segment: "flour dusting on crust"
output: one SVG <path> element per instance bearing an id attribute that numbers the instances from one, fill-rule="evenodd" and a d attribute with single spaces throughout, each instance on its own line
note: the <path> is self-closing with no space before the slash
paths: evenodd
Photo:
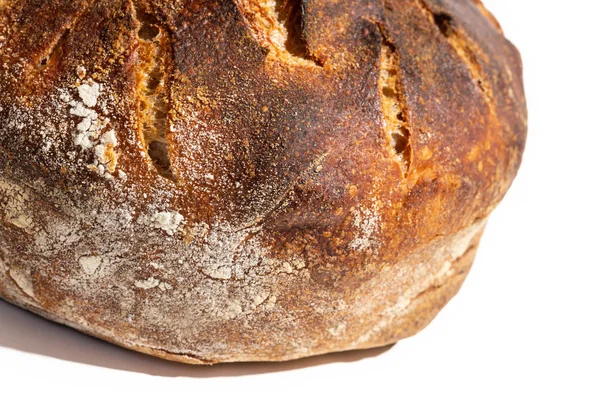
<path id="1" fill-rule="evenodd" d="M 44 316 L 127 347 L 163 357 L 197 363 L 289 359 L 328 352 L 383 345 L 415 333 L 445 303 L 437 288 L 464 278 L 456 271 L 482 228 L 472 221 L 484 219 L 505 193 L 517 169 L 524 141 L 524 104 L 516 53 L 497 31 L 469 32 L 487 27 L 439 4 L 434 11 L 412 3 L 399 12 L 393 2 L 338 2 L 333 8 L 322 2 L 258 0 L 215 1 L 190 13 L 181 2 L 91 2 L 87 8 L 56 0 L 51 8 L 38 7 L 33 0 L 11 0 L 0 14 L 0 296 Z M 397 128 L 411 128 L 408 142 L 388 137 L 390 122 Z M 402 169 L 397 156 L 405 144 L 410 144 L 410 168 Z M 436 27 L 435 13 L 456 18 L 456 23 Z M 424 307 L 413 320 L 404 320 L 420 305 Z M 485 47 L 470 38 L 486 37 Z M 432 29 L 413 29 L 416 22 Z"/>

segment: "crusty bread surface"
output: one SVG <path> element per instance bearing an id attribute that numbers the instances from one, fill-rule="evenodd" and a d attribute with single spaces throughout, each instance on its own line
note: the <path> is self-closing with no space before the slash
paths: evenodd
<path id="1" fill-rule="evenodd" d="M 505 194 L 517 173 L 525 145 L 527 120 L 520 55 L 504 37 L 499 24 L 479 0 L 0 0 L 0 297 L 50 319 L 133 350 L 176 361 L 197 364 L 244 361 L 282 361 L 330 352 L 384 346 L 421 331 L 459 290 L 471 266 L 488 216 Z"/>

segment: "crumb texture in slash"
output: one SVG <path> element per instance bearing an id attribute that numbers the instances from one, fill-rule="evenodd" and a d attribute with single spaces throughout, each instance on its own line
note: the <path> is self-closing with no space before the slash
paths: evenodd
<path id="1" fill-rule="evenodd" d="M 304 7 L 304 0 L 237 0 L 238 6 L 251 28 L 256 37 L 262 45 L 275 50 L 277 56 L 284 61 L 306 63 L 321 66 L 320 62 L 310 54 L 303 29 Z"/>
<path id="2" fill-rule="evenodd" d="M 408 117 L 408 111 L 404 94 L 404 89 L 401 81 L 400 72 L 400 62 L 398 54 L 394 45 L 386 39 L 384 31 L 381 31 L 383 39 L 381 51 L 379 85 L 382 108 L 384 119 L 384 127 L 391 149 L 396 156 L 402 171 L 403 177 L 406 177 L 411 165 L 411 132 Z"/>
<path id="3" fill-rule="evenodd" d="M 140 133 L 140 137 L 153 164 L 159 174 L 164 177 L 172 180 L 176 180 L 171 168 L 168 139 L 169 127 L 169 97 L 172 56 L 170 35 L 166 29 L 147 7 L 136 2 L 135 9 L 135 17 L 138 22 L 138 29 L 137 33 L 138 49 L 137 89 L 138 105 L 138 122 Z"/>

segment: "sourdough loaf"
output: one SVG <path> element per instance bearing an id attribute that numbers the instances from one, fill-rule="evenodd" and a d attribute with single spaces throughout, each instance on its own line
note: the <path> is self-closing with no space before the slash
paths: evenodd
<path id="1" fill-rule="evenodd" d="M 506 193 L 519 167 L 526 137 L 526 114 L 520 59 L 493 16 L 476 0 L 0 0 L 0 297 L 41 315 L 116 344 L 168 359 L 197 364 L 239 361 L 286 360 L 336 351 L 382 346 L 409 336 L 424 328 L 460 287 L 470 267 L 488 215 Z"/>

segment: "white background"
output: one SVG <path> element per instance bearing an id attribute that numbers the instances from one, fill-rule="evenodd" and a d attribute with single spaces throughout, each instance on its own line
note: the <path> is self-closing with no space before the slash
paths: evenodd
<path id="1" fill-rule="evenodd" d="M 510 193 L 491 218 L 473 270 L 461 292 L 423 333 L 387 349 L 325 356 L 290 363 L 191 367 L 170 363 L 126 351 L 45 321 L 0 301 L 0 398 L 74 398 L 81 399 L 141 397 L 148 399 L 226 398 L 234 392 L 245 398 L 297 397 L 433 399 L 600 399 L 600 212 L 599 180 L 600 166 L 600 62 L 600 8 L 596 0 L 488 0 L 486 4 L 499 19 L 508 37 L 520 48 L 524 59 L 526 88 L 530 114 L 530 135 L 522 169 Z"/>

